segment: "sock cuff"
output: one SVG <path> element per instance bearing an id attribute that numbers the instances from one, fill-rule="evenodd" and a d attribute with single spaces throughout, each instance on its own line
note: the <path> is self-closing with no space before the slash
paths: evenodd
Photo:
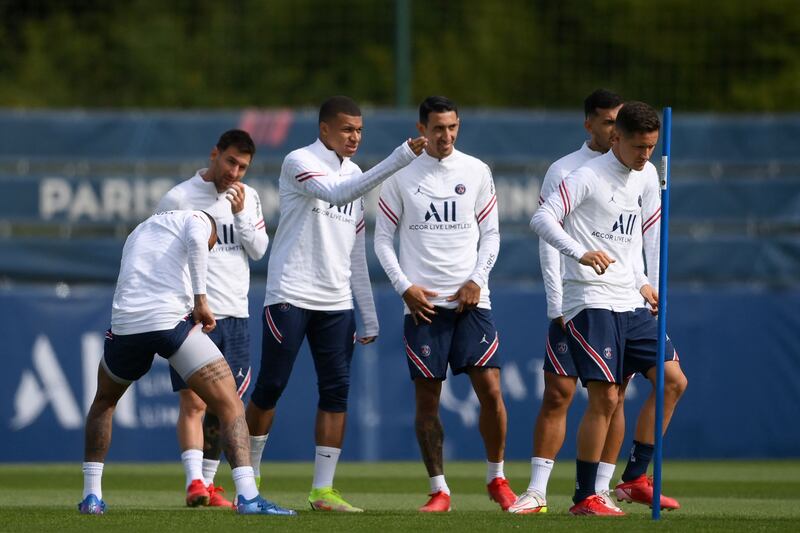
<path id="1" fill-rule="evenodd" d="M 535 466 L 544 467 L 550 469 L 552 469 L 555 460 L 538 457 L 531 457 L 531 464 Z"/>
<path id="2" fill-rule="evenodd" d="M 335 454 L 337 456 L 341 454 L 341 448 L 330 447 L 324 446 L 316 446 L 314 450 L 318 453 L 325 453 L 333 455 Z"/>
<path id="3" fill-rule="evenodd" d="M 641 442 L 633 439 L 633 443 L 634 447 L 642 448 L 646 450 L 654 450 L 654 444 L 650 444 Z"/>
<path id="4" fill-rule="evenodd" d="M 203 451 L 198 449 L 189 449 L 181 453 L 181 460 L 190 459 L 203 459 Z"/>
<path id="5" fill-rule="evenodd" d="M 254 441 L 259 443 L 267 441 L 269 434 L 264 434 L 266 435 L 250 435 L 250 437 L 249 437 L 252 443 Z"/>
<path id="6" fill-rule="evenodd" d="M 254 472 L 252 466 L 241 466 L 232 469 L 231 473 L 234 480 L 241 479 L 247 477 L 254 477 Z"/>
<path id="7" fill-rule="evenodd" d="M 206 466 L 217 466 L 219 465 L 221 461 L 212 459 L 203 458 L 203 465 Z"/>
<path id="8" fill-rule="evenodd" d="M 100 462 L 82 462 L 82 470 L 85 474 L 85 472 L 102 472 L 104 467 L 104 463 Z"/>

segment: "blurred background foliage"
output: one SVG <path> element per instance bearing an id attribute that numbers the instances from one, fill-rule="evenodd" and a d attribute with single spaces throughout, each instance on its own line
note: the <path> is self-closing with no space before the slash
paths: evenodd
<path id="1" fill-rule="evenodd" d="M 110 2 L 106 0 L 0 0 L 0 106 L 10 108 L 216 108 L 316 106 L 328 94 L 349 94 L 362 103 L 381 107 L 412 106 L 427 94 L 445 94 L 470 107 L 571 108 L 598 85 L 650 103 L 697 111 L 800 111 L 800 0 L 347 0 L 187 0 Z M 410 74 L 397 76 L 398 10 L 407 9 Z M 397 100 L 398 86 L 406 87 L 407 98 Z"/>

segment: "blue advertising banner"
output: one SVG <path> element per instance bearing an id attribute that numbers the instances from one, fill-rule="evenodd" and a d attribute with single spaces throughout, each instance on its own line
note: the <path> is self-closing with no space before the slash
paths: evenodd
<path id="1" fill-rule="evenodd" d="M 690 383 L 665 440 L 666 458 L 800 457 L 800 427 L 794 423 L 800 403 L 800 339 L 799 291 L 761 291 L 742 289 L 721 291 L 677 289 L 670 294 L 670 331 Z M 94 395 L 97 364 L 102 355 L 104 330 L 109 326 L 112 287 L 77 288 L 60 285 L 54 288 L 26 287 L 0 290 L 0 330 L 4 371 L 0 376 L 0 422 L 4 436 L 0 443 L 2 461 L 78 461 L 82 458 L 84 417 Z M 413 392 L 402 347 L 402 309 L 399 297 L 383 285 L 375 293 L 381 324 L 380 341 L 367 347 L 357 347 L 353 363 L 348 427 L 343 458 L 349 460 L 417 460 L 419 456 L 413 425 Z M 531 451 L 531 433 L 543 392 L 542 359 L 546 324 L 543 292 L 531 286 L 499 284 L 493 288 L 493 311 L 499 330 L 504 361 L 503 386 L 509 416 L 507 448 L 508 459 L 527 459 Z M 175 435 L 178 399 L 171 391 L 167 363 L 162 360 L 126 393 L 115 415 L 114 436 L 109 460 L 177 460 L 179 453 Z M 272 460 L 310 460 L 313 452 L 313 424 L 317 400 L 316 379 L 309 355 L 304 347 L 278 411 L 265 456 Z M 445 452 L 448 459 L 481 459 L 485 455 L 477 426 L 479 404 L 464 375 L 445 381 L 440 408 L 446 436 Z M 255 372 L 259 366 L 262 287 L 251 290 L 251 345 Z M 627 394 L 628 440 L 641 404 L 650 391 L 650 384 L 637 376 Z M 570 411 L 567 437 L 560 458 L 575 457 L 575 429 L 586 403 L 581 391 Z"/>

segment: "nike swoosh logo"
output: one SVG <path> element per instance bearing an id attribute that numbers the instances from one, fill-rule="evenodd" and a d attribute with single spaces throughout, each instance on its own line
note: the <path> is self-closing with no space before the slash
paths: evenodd
<path id="1" fill-rule="evenodd" d="M 318 455 L 323 456 L 321 457 L 331 458 L 331 455 L 327 454 L 329 455 L 319 453 Z"/>

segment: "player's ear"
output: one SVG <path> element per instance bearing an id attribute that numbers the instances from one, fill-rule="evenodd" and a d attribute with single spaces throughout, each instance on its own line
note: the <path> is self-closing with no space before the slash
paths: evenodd
<path id="1" fill-rule="evenodd" d="M 321 140 L 328 137 L 330 131 L 330 127 L 329 124 L 323 121 L 319 123 L 319 128 Z"/>
<path id="2" fill-rule="evenodd" d="M 426 127 L 423 123 L 419 122 L 417 122 L 416 125 L 416 127 L 421 136 L 425 136 Z"/>
<path id="3" fill-rule="evenodd" d="M 210 153 L 210 158 L 212 161 L 216 159 L 218 156 L 220 152 L 218 148 L 219 147 L 214 146 Z"/>

